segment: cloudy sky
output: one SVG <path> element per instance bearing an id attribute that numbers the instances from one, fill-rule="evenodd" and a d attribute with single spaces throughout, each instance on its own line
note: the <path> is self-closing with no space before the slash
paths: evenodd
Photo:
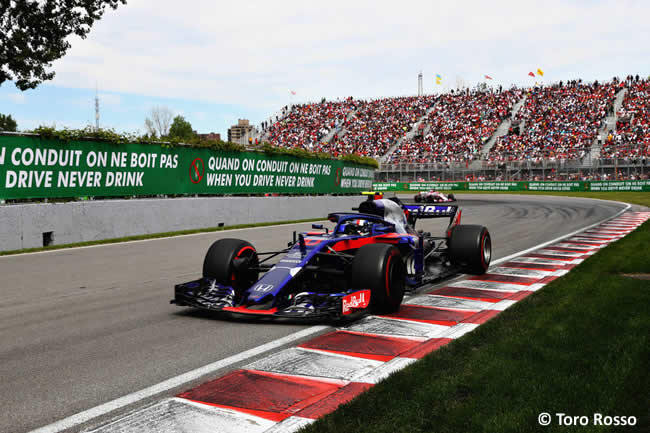
<path id="1" fill-rule="evenodd" d="M 493 77 L 492 85 L 529 85 L 535 82 L 527 73 L 542 68 L 545 82 L 582 78 L 589 81 L 631 74 L 650 75 L 650 25 L 650 1 L 437 1 L 331 0 L 319 3 L 293 0 L 226 2 L 210 0 L 128 0 L 128 4 L 108 13 L 96 23 L 87 39 L 71 38 L 72 47 L 66 56 L 53 64 L 56 78 L 35 90 L 20 92 L 11 82 L 0 86 L 0 113 L 12 114 L 24 131 L 42 124 L 80 128 L 94 121 L 95 85 L 99 87 L 102 126 L 130 132 L 144 132 L 144 120 L 152 106 L 165 106 L 188 119 L 198 132 L 219 132 L 225 138 L 227 128 L 241 117 L 258 123 L 288 103 L 349 96 L 366 97 L 413 95 L 417 90 L 417 73 L 422 70 L 426 94 L 455 88 L 459 80 L 470 86 L 482 81 L 485 74 Z M 435 74 L 443 76 L 443 86 L 435 86 Z"/>

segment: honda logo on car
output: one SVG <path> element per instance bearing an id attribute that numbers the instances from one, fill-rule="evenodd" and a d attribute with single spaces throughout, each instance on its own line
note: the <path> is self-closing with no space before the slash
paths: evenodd
<path id="1" fill-rule="evenodd" d="M 358 309 L 367 308 L 369 304 L 371 291 L 369 290 L 361 290 L 348 295 L 342 298 L 342 312 L 344 315 L 351 314 L 351 309 Z"/>
<path id="2" fill-rule="evenodd" d="M 253 289 L 253 291 L 262 293 L 271 291 L 274 287 L 274 285 L 268 284 L 257 284 Z"/>

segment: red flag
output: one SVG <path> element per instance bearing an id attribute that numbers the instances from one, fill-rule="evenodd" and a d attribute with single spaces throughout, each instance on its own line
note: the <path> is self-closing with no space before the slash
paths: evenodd
<path id="1" fill-rule="evenodd" d="M 528 75 L 532 77 L 535 77 L 535 74 L 533 72 L 529 72 Z"/>
<path id="2" fill-rule="evenodd" d="M 487 75 L 483 76 L 485 77 L 485 79 L 493 80 L 491 79 L 493 78 Z"/>

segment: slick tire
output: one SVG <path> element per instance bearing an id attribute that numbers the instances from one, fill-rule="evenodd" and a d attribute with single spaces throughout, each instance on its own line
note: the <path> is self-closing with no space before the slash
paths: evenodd
<path id="1" fill-rule="evenodd" d="M 419 194 L 414 196 L 414 200 L 416 203 L 420 203 L 422 200 L 421 196 Z"/>
<path id="2" fill-rule="evenodd" d="M 258 257 L 255 248 L 247 241 L 236 239 L 221 239 L 214 242 L 208 250 L 205 257 L 203 265 L 203 277 L 214 279 L 221 284 L 231 286 L 237 290 L 242 290 L 251 286 L 258 278 L 258 271 L 249 269 L 258 265 Z"/>
<path id="3" fill-rule="evenodd" d="M 478 225 L 458 225 L 453 228 L 448 243 L 450 260 L 452 264 L 459 267 L 462 272 L 470 274 L 479 275 L 484 274 L 487 270 L 489 266 L 491 258 L 491 238 L 489 232 L 486 227 Z"/>
<path id="4" fill-rule="evenodd" d="M 406 269 L 400 252 L 396 247 L 386 244 L 369 244 L 359 248 L 350 266 L 350 287 L 354 289 L 371 291 L 369 310 L 373 313 L 378 314 L 385 314 L 394 312 L 398 310 L 403 299 L 406 274 Z"/>

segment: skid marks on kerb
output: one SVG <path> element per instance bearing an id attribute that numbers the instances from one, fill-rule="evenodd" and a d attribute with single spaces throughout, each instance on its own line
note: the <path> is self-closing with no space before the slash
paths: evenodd
<path id="1" fill-rule="evenodd" d="M 94 431 L 107 433 L 156 432 L 293 432 L 330 412 L 387 377 L 435 350 L 462 336 L 570 270 L 604 246 L 617 240 L 650 218 L 650 212 L 626 214 L 612 221 L 492 267 L 484 275 L 471 276 L 406 300 L 398 312 L 384 316 L 369 316 L 353 324 L 268 356 L 172 398 L 140 410 Z"/>
<path id="2" fill-rule="evenodd" d="M 162 401 L 154 405 L 138 411 L 89 433 L 101 432 L 106 433 L 140 433 L 144 432 L 177 433 L 212 433 L 216 432 L 225 433 L 262 433 L 275 425 L 274 421 L 246 414 L 238 411 L 219 408 L 193 402 L 184 399 L 173 398 Z"/>
<path id="3" fill-rule="evenodd" d="M 601 246 L 580 244 L 570 243 L 558 243 L 553 245 L 554 248 L 568 248 L 573 250 L 590 251 L 594 251 L 599 249 L 603 247 Z"/>
<path id="4" fill-rule="evenodd" d="M 489 308 L 493 305 L 492 303 L 478 300 L 465 299 L 436 295 L 421 295 L 410 299 L 404 303 L 408 305 L 412 304 L 431 307 L 436 307 L 454 309 L 479 311 L 483 309 Z"/>
<path id="5" fill-rule="evenodd" d="M 398 320 L 373 316 L 369 316 L 345 328 L 350 331 L 372 334 L 395 336 L 420 337 L 425 337 L 429 338 L 437 336 L 448 329 L 448 326 Z"/>
<path id="6" fill-rule="evenodd" d="M 492 274 L 497 274 L 518 276 L 525 277 L 536 277 L 540 278 L 554 274 L 553 271 L 549 271 L 526 269 L 502 266 L 500 267 L 489 268 L 489 272 Z"/>
<path id="7" fill-rule="evenodd" d="M 381 365 L 381 361 L 360 358 L 299 348 L 291 348 L 271 355 L 246 366 L 244 368 L 292 375 L 296 375 L 352 381 L 356 378 L 366 374 Z"/>
<path id="8" fill-rule="evenodd" d="M 423 338 L 416 338 L 396 337 L 352 332 L 344 330 L 339 330 L 313 339 L 298 346 L 303 348 L 336 353 L 357 357 L 382 361 L 388 361 L 409 350 L 419 345 Z"/>
<path id="9" fill-rule="evenodd" d="M 465 280 L 454 282 L 448 285 L 448 287 L 453 287 L 473 289 L 478 289 L 494 291 L 511 292 L 515 292 L 523 290 L 531 290 L 530 286 L 493 281 L 485 281 L 477 279 L 473 279 L 471 280 Z"/>

